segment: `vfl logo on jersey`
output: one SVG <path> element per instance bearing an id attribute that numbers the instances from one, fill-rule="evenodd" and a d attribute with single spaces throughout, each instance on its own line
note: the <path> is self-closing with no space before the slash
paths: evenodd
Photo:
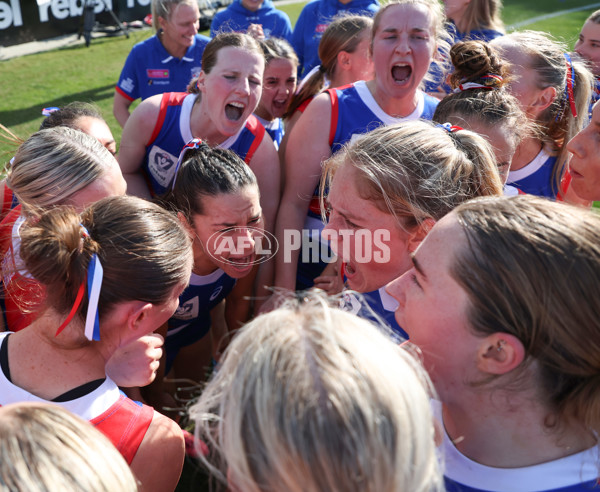
<path id="1" fill-rule="evenodd" d="M 171 183 L 173 176 L 173 169 L 178 159 L 178 158 L 163 150 L 157 146 L 153 146 L 148 156 L 148 165 L 149 171 L 152 176 L 162 187 L 166 187 Z"/>
<path id="2" fill-rule="evenodd" d="M 168 79 L 169 77 L 169 70 L 167 69 L 148 69 L 146 70 L 147 74 L 147 77 L 151 79 Z"/>
<path id="3" fill-rule="evenodd" d="M 350 313 L 356 315 L 362 310 L 363 306 L 360 300 L 356 298 L 356 296 L 348 292 L 344 292 L 340 301 L 340 307 L 341 309 Z"/>
<path id="4" fill-rule="evenodd" d="M 190 320 L 194 319 L 198 317 L 199 309 L 199 299 L 197 295 L 191 299 L 185 302 L 179 306 L 175 312 L 172 317 L 176 319 L 183 320 Z"/>
<path id="5" fill-rule="evenodd" d="M 223 286 L 219 286 L 211 295 L 209 299 L 211 301 L 212 301 L 217 298 L 218 295 L 222 292 L 223 288 Z"/>

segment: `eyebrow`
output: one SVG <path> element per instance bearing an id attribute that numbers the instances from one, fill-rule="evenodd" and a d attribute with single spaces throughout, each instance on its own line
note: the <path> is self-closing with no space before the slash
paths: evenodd
<path id="1" fill-rule="evenodd" d="M 223 222 L 221 223 L 215 223 L 214 222 L 213 227 L 236 227 L 238 223 L 231 223 Z M 249 222 L 260 218 L 262 214 L 262 212 L 252 216 L 249 218 Z"/>
<path id="2" fill-rule="evenodd" d="M 411 260 L 415 269 L 419 272 L 420 275 L 426 279 L 427 279 L 427 276 L 422 267 L 417 259 L 414 254 L 411 254 Z"/>
<path id="3" fill-rule="evenodd" d="M 429 30 L 425 28 L 415 27 L 408 29 L 409 32 L 416 32 L 429 33 Z M 387 33 L 395 33 L 400 31 L 400 30 L 394 27 L 389 27 L 384 29 L 380 32 Z"/>

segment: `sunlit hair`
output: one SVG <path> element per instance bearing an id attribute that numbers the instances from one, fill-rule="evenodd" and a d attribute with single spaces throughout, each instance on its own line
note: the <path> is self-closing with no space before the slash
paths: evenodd
<path id="1" fill-rule="evenodd" d="M 502 0 L 470 0 L 467 4 L 465 11 L 457 27 L 462 32 L 467 33 L 473 30 L 491 29 L 497 31 L 504 32 L 504 26 L 500 14 L 502 7 Z"/>
<path id="2" fill-rule="evenodd" d="M 240 330 L 226 351 L 222 364 L 190 412 L 196 423 L 196 434 L 207 442 L 212 454 L 202 461 L 218 479 L 233 489 L 248 492 L 283 490 L 293 492 L 310 492 L 340 490 L 350 492 L 435 491 L 443 489 L 434 439 L 434 423 L 430 409 L 431 385 L 420 364 L 407 352 L 366 320 L 329 306 L 326 298 L 313 294 L 303 294 L 298 301 L 289 302 L 279 309 L 258 317 Z"/>
<path id="3" fill-rule="evenodd" d="M 470 124 L 479 123 L 491 128 L 499 126 L 505 129 L 515 149 L 522 138 L 533 133 L 533 129 L 523 113 L 516 98 L 507 91 L 506 86 L 510 81 L 506 64 L 489 45 L 481 41 L 457 42 L 451 49 L 450 54 L 454 69 L 450 81 L 451 88 L 459 91 L 452 93 L 441 100 L 434 113 L 433 120 L 442 124 L 447 122 L 468 128 Z M 484 84 L 487 88 L 472 88 L 461 91 L 458 86 L 469 83 Z M 500 78 L 484 78 L 490 75 L 495 75 Z"/>
<path id="4" fill-rule="evenodd" d="M 233 151 L 216 148 L 211 148 L 203 143 L 199 148 L 188 150 L 186 154 L 176 177 L 174 188 L 158 200 L 164 207 L 182 213 L 189 223 L 193 223 L 193 215 L 204 215 L 206 212 L 203 201 L 204 197 L 212 197 L 223 194 L 235 193 L 248 186 L 258 187 L 255 175 L 250 168 Z"/>
<path id="5" fill-rule="evenodd" d="M 446 53 L 450 50 L 450 39 L 447 31 L 445 28 L 445 14 L 441 4 L 438 0 L 391 0 L 379 9 L 375 16 L 372 29 L 371 54 L 373 51 L 373 41 L 384 13 L 390 8 L 397 5 L 423 5 L 430 11 L 431 17 L 431 25 L 435 38 L 438 51 Z M 434 81 L 435 77 L 431 75 L 433 67 L 440 72 L 444 71 L 443 67 L 436 58 L 432 56 L 431 65 L 430 70 L 423 80 Z"/>
<path id="6" fill-rule="evenodd" d="M 325 87 L 326 77 L 330 80 L 334 79 L 337 66 L 338 54 L 343 51 L 349 53 L 354 53 L 363 38 L 363 33 L 367 33 L 370 38 L 370 31 L 373 24 L 372 18 L 359 15 L 346 14 L 338 14 L 325 30 L 319 43 L 318 53 L 321 64 L 321 70 L 317 70 L 304 84 L 301 90 L 293 97 L 285 117 L 290 117 L 305 100 L 317 94 Z"/>
<path id="7" fill-rule="evenodd" d="M 39 403 L 21 403 L 0 407 L 0 491 L 5 492 L 23 491 L 32 492 L 134 492 L 138 490 L 135 480 L 124 459 L 108 439 L 90 424 L 59 406 Z"/>
<path id="8" fill-rule="evenodd" d="M 546 33 L 531 31 L 524 31 L 509 34 L 495 41 L 494 46 L 502 56 L 502 46 L 512 45 L 528 56 L 528 67 L 535 75 L 535 83 L 538 89 L 553 87 L 556 91 L 556 97 L 552 103 L 538 118 L 536 122 L 542 129 L 543 133 L 541 138 L 551 151 L 557 154 L 557 159 L 553 172 L 555 189 L 559 189 L 559 184 L 565 171 L 569 153 L 566 148 L 566 143 L 578 133 L 586 124 L 594 78 L 583 62 L 573 58 L 572 63 L 575 77 L 574 90 L 575 105 L 578 117 L 573 116 L 566 94 L 567 64 L 564 54 L 568 51 L 566 46 L 558 42 Z"/>
<path id="9" fill-rule="evenodd" d="M 158 18 L 160 17 L 166 20 L 170 20 L 171 16 L 179 5 L 187 5 L 191 6 L 198 5 L 197 0 L 152 0 L 151 8 L 153 29 L 158 32 L 160 30 L 160 26 Z"/>
<path id="10" fill-rule="evenodd" d="M 260 44 L 256 39 L 249 35 L 241 33 L 227 32 L 217 34 L 206 46 L 202 58 L 202 71 L 206 74 L 210 73 L 218 61 L 218 55 L 221 49 L 229 47 L 240 48 L 250 53 L 254 53 L 260 56 L 264 61 L 264 54 Z M 187 92 L 194 93 L 200 93 L 197 87 L 198 77 L 194 77 L 188 85 Z"/>
<path id="11" fill-rule="evenodd" d="M 18 149 L 7 173 L 7 184 L 12 190 L 25 210 L 29 212 L 66 202 L 70 196 L 89 185 L 102 176 L 108 168 L 119 166 L 113 155 L 95 138 L 80 131 L 62 126 L 38 131 L 25 141 Z"/>
<path id="12" fill-rule="evenodd" d="M 438 220 L 462 202 L 478 196 L 502 195 L 502 185 L 492 150 L 482 137 L 472 132 L 464 130 L 451 133 L 426 121 L 409 121 L 376 129 L 346 146 L 326 162 L 324 169 L 325 178 L 321 183 L 321 196 L 323 201 L 325 186 L 335 179 L 335 173 L 341 166 L 351 166 L 356 172 L 359 193 L 363 199 L 370 200 L 383 212 L 395 216 L 400 226 L 409 230 L 429 219 Z"/>
<path id="13" fill-rule="evenodd" d="M 597 389 L 600 370 L 600 321 L 596 302 L 600 297 L 600 217 L 592 212 L 531 196 L 518 196 L 513 198 L 481 199 L 461 205 L 454 212 L 467 238 L 467 245 L 457 253 L 450 271 L 469 297 L 468 320 L 474 332 L 484 336 L 499 332 L 512 334 L 524 345 L 526 357 L 520 368 L 524 372 L 531 369 L 537 378 L 529 384 L 550 406 L 551 414 L 546 422 L 552 424 L 569 419 L 600 432 L 600 394 Z M 525 379 L 516 376 L 513 382 L 526 385 Z"/>
<path id="14" fill-rule="evenodd" d="M 592 23 L 600 24 L 600 10 L 595 10 L 586 20 L 586 22 L 589 21 L 594 22 Z"/>
<path id="15" fill-rule="evenodd" d="M 28 221 L 21 229 L 20 255 L 28 272 L 45 287 L 47 305 L 59 313 L 67 313 L 74 304 L 80 286 L 86 279 L 92 255 L 97 254 L 104 272 L 99 301 L 99 320 L 117 304 L 134 300 L 160 305 L 169 300 L 177 286 L 183 286 L 189 279 L 192 262 L 191 244 L 188 235 L 174 215 L 147 201 L 138 198 L 122 196 L 102 199 L 91 206 L 80 215 L 70 208 L 62 207 L 51 209 L 34 220 Z M 87 309 L 87 295 L 77 314 L 84 320 Z M 83 235 L 82 226 L 86 228 L 88 236 Z"/>
<path id="16" fill-rule="evenodd" d="M 299 62 L 297 56 L 291 45 L 284 39 L 272 37 L 265 40 L 259 41 L 267 66 L 273 59 L 283 59 L 290 60 L 296 68 Z"/>

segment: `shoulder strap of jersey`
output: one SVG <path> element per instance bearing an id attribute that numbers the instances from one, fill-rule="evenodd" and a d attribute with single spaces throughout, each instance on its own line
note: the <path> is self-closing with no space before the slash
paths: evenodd
<path id="1" fill-rule="evenodd" d="M 250 164 L 251 161 L 254 154 L 262 142 L 266 131 L 264 127 L 256 117 L 252 114 L 248 119 L 245 126 L 254 136 L 254 139 L 248 151 L 244 160 L 246 164 Z"/>
<path id="2" fill-rule="evenodd" d="M 327 89 L 327 93 L 329 94 L 331 101 L 331 117 L 330 122 L 329 143 L 330 147 L 333 146 L 335 135 L 337 130 L 339 106 L 337 91 L 336 89 Z"/>
<path id="3" fill-rule="evenodd" d="M 170 106 L 175 106 L 181 104 L 181 102 L 189 93 L 183 93 L 171 92 L 169 93 L 164 93 L 161 99 L 160 107 L 158 117 L 152 134 L 149 140 L 146 145 L 147 148 L 154 142 L 160 133 L 166 117 L 167 109 Z"/>

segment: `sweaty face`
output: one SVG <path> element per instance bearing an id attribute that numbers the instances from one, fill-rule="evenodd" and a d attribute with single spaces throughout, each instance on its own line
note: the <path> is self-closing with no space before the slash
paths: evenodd
<path id="1" fill-rule="evenodd" d="M 402 229 L 394 216 L 381 210 L 372 202 L 361 197 L 357 188 L 358 174 L 350 164 L 343 164 L 336 172 L 329 191 L 328 199 L 330 210 L 329 221 L 322 233 L 323 237 L 330 239 L 333 251 L 344 260 L 347 283 L 350 288 L 359 292 L 370 292 L 382 287 L 408 269 L 410 265 L 409 238 L 410 234 Z"/>
<path id="2" fill-rule="evenodd" d="M 116 155 L 116 142 L 107 124 L 102 120 L 88 116 L 84 116 L 77 119 L 77 127 L 83 132 L 97 139 L 111 154 Z"/>
<path id="3" fill-rule="evenodd" d="M 374 35 L 372 48 L 377 90 L 389 97 L 394 98 L 413 97 L 427 72 L 436 46 L 434 26 L 432 15 L 430 11 L 426 6 L 419 4 L 402 4 L 389 7 L 382 15 Z"/>
<path id="4" fill-rule="evenodd" d="M 288 107 L 296 87 L 296 81 L 297 65 L 290 60 L 281 58 L 271 60 L 265 69 L 263 81 L 263 85 L 262 96 L 258 107 L 256 113 L 263 118 L 269 120 L 282 117 Z"/>
<path id="5" fill-rule="evenodd" d="M 197 4 L 192 5 L 184 4 L 179 4 L 174 7 L 168 19 L 159 18 L 159 24 L 163 31 L 163 41 L 168 45 L 172 44 L 185 50 L 192 45 L 199 28 L 200 13 Z"/>
<path id="6" fill-rule="evenodd" d="M 600 77 L 600 25 L 589 20 L 585 22 L 574 48 L 579 55 L 590 63 L 590 67 L 595 77 Z"/>
<path id="7" fill-rule="evenodd" d="M 219 268 L 223 269 L 228 275 L 234 278 L 241 278 L 250 273 L 256 258 L 255 246 L 256 238 L 264 228 L 259 200 L 259 194 L 257 185 L 251 185 L 232 193 L 203 197 L 202 204 L 205 215 L 194 214 L 192 226 L 193 230 L 194 272 L 200 275 L 206 275 Z"/>
<path id="8" fill-rule="evenodd" d="M 571 186 L 577 195 L 584 200 L 600 200 L 600 107 L 597 103 L 593 109 L 591 123 L 581 131 L 568 143 L 567 148 L 572 154 L 569 166 L 572 179 Z"/>
<path id="9" fill-rule="evenodd" d="M 208 74 L 203 71 L 199 75 L 198 86 L 202 94 L 203 121 L 212 137 L 215 144 L 221 143 L 224 139 L 237 133 L 243 126 L 248 118 L 255 110 L 261 97 L 264 66 L 264 58 L 257 53 L 234 47 L 226 47 L 219 50 L 216 63 Z M 201 136 L 208 139 L 210 135 Z"/>
<path id="10" fill-rule="evenodd" d="M 454 216 L 450 214 L 438 222 L 429 233 L 417 250 L 412 260 L 413 266 L 403 275 L 388 285 L 386 290 L 400 303 L 396 313 L 396 320 L 410 336 L 410 341 L 421 349 L 424 363 L 443 402 L 451 398 L 453 386 L 473 380 L 467 373 L 472 366 L 469 362 L 474 361 L 477 348 L 477 337 L 470 333 L 467 317 L 469 302 L 467 294 L 451 275 L 451 269 L 457 253 L 466 247 L 466 237 Z"/>

